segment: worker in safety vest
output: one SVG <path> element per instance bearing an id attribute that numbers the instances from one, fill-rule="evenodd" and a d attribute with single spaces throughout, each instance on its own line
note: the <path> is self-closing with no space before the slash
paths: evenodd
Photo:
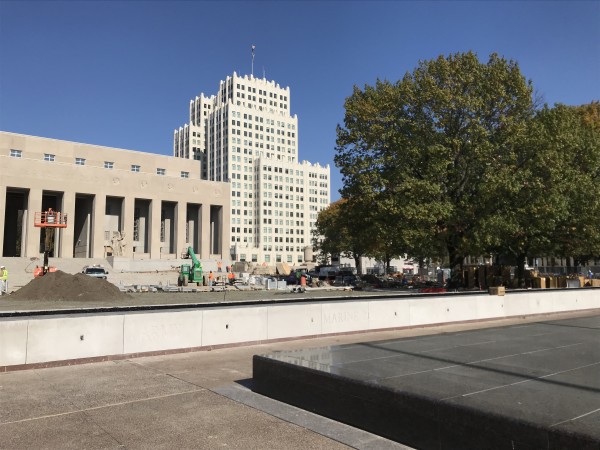
<path id="1" fill-rule="evenodd" d="M 212 271 L 210 271 L 209 274 L 209 286 L 213 286 L 214 279 L 214 275 Z"/>
<path id="2" fill-rule="evenodd" d="M 228 280 L 230 285 L 234 285 L 233 284 L 235 277 L 233 273 L 234 272 L 229 272 L 227 276 L 228 276 Z"/>
<path id="3" fill-rule="evenodd" d="M 0 295 L 7 294 L 8 292 L 8 271 L 4 265 L 0 265 Z"/>

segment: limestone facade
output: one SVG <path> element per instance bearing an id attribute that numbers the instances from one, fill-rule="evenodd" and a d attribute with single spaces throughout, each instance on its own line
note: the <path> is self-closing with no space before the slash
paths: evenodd
<path id="1" fill-rule="evenodd" d="M 34 215 L 50 208 L 67 216 L 67 227 L 55 229 L 50 256 L 66 258 L 102 258 L 110 256 L 120 256 L 133 259 L 166 259 L 177 257 L 191 245 L 200 258 L 228 258 L 230 249 L 230 184 L 201 179 L 201 162 L 168 156 L 25 135 L 0 131 L 0 247 L 3 256 L 40 257 L 46 246 L 46 228 L 34 226 Z"/>

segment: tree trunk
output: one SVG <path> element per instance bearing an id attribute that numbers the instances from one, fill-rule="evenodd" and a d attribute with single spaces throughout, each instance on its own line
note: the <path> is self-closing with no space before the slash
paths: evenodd
<path id="1" fill-rule="evenodd" d="M 518 281 L 518 287 L 520 288 L 524 288 L 525 286 L 525 271 L 526 255 L 524 254 L 521 254 L 517 255 L 517 273 L 516 273 Z"/>
<path id="2" fill-rule="evenodd" d="M 357 272 L 358 275 L 362 275 L 362 270 L 361 255 L 356 255 L 358 254 L 354 253 L 353 252 L 355 265 Z"/>
<path id="3" fill-rule="evenodd" d="M 447 249 L 449 257 L 449 262 L 451 271 L 450 288 L 459 288 L 464 286 L 463 273 L 463 264 L 464 256 L 459 254 L 457 250 L 453 245 L 448 243 L 447 245 Z"/>

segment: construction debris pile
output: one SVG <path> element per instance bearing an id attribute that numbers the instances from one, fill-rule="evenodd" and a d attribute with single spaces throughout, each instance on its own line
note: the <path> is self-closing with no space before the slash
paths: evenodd
<path id="1" fill-rule="evenodd" d="M 72 275 L 59 270 L 34 279 L 11 295 L 11 299 L 65 301 L 74 300 L 95 302 L 93 301 L 116 300 L 129 297 L 129 295 L 122 292 L 119 288 L 105 280 L 99 279 L 80 273 Z"/>

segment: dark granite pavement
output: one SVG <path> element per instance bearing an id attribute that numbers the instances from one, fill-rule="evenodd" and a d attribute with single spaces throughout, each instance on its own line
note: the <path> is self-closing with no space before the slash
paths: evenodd
<path id="1" fill-rule="evenodd" d="M 600 315 L 561 320 L 545 320 L 532 323 L 425 336 L 276 353 L 254 358 L 254 388 L 258 392 L 418 448 L 433 449 L 533 448 L 538 449 L 581 448 L 600 449 Z"/>

